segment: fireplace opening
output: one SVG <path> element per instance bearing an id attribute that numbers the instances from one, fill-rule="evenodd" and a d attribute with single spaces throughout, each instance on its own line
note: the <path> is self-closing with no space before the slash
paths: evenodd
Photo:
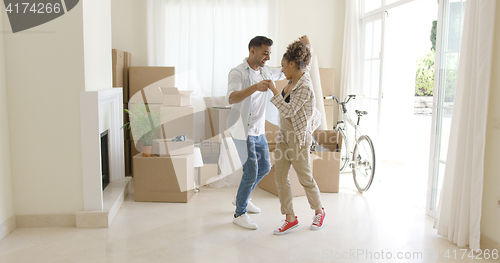
<path id="1" fill-rule="evenodd" d="M 110 178 L 109 159 L 109 139 L 108 132 L 109 134 L 109 129 L 100 134 L 101 142 L 101 161 L 102 183 L 102 189 L 103 191 L 110 182 Z"/>

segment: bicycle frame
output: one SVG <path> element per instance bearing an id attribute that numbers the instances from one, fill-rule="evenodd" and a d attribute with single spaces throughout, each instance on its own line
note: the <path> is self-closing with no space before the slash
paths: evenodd
<path id="1" fill-rule="evenodd" d="M 358 140 L 361 135 L 360 127 L 359 126 L 360 118 L 358 115 L 358 119 L 356 124 L 350 117 L 345 105 L 348 103 L 351 98 L 351 97 L 346 101 L 341 103 L 335 95 L 331 97 L 338 103 L 339 107 L 339 111 L 342 115 L 343 116 L 342 121 L 343 125 L 340 125 L 339 129 L 340 128 L 344 130 L 344 134 L 346 134 L 347 133 L 346 128 L 345 122 L 346 122 L 354 128 L 354 142 L 356 142 L 350 148 L 349 145 L 343 146 L 344 147 L 349 147 L 347 149 L 350 156 L 354 150 L 354 149 L 358 144 Z M 349 167 L 354 162 L 350 158 L 349 163 Z M 349 143 L 348 140 L 348 136 L 346 136 L 346 142 Z M 339 126 L 339 122 L 338 121 L 337 126 Z"/>
<path id="2" fill-rule="evenodd" d="M 343 146 L 341 150 L 341 172 L 349 165 L 354 178 L 354 182 L 359 192 L 364 192 L 369 189 L 373 181 L 376 163 L 375 154 L 373 143 L 370 137 L 361 133 L 359 125 L 361 117 L 369 113 L 362 111 L 356 110 L 356 114 L 358 115 L 358 119 L 356 123 L 351 119 L 345 105 L 350 101 L 351 98 L 355 98 L 355 95 L 348 95 L 348 99 L 341 103 L 334 94 L 332 97 L 340 106 L 340 112 L 342 115 L 342 120 L 337 123 L 335 130 L 340 131 L 344 137 L 344 141 L 346 145 Z M 350 150 L 346 128 L 346 122 L 354 128 L 354 144 Z"/>

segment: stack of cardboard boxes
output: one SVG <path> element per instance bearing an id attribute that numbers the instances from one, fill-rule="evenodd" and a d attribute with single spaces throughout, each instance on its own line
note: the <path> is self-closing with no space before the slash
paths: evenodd
<path id="1" fill-rule="evenodd" d="M 160 87 L 162 105 L 160 106 L 159 110 L 162 116 L 161 135 L 153 144 L 154 157 L 144 157 L 140 154 L 133 156 L 133 164 L 135 201 L 180 202 L 188 202 L 194 194 L 194 174 L 193 155 L 194 149 L 193 132 L 193 108 L 190 102 L 190 92 L 184 92 L 172 87 Z M 174 137 L 182 137 L 181 141 L 173 141 Z M 180 119 L 180 123 L 175 125 Z"/>
<path id="2" fill-rule="evenodd" d="M 162 116 L 162 123 L 161 128 L 155 135 L 156 140 L 153 144 L 154 157 L 143 157 L 140 152 L 143 142 L 137 138 L 133 138 L 129 130 L 125 130 L 125 140 L 124 144 L 125 150 L 126 175 L 134 175 L 135 201 L 184 202 L 188 202 L 194 193 L 193 141 L 194 133 L 193 107 L 191 107 L 189 93 L 179 91 L 175 88 L 175 67 L 143 67 L 131 66 L 131 57 L 130 53 L 112 49 L 113 65 L 113 87 L 123 87 L 124 101 L 124 109 L 131 109 L 135 103 L 143 103 L 152 111 L 159 112 Z M 186 135 L 187 140 L 176 142 L 171 140 L 178 135 Z M 129 121 L 128 114 L 124 114 L 124 124 Z"/>

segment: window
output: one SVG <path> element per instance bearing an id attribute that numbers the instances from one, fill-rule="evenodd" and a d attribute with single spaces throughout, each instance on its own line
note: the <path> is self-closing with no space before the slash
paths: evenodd
<path id="1" fill-rule="evenodd" d="M 259 0 L 253 1 L 231 0 L 148 0 L 148 65 L 153 66 L 175 66 L 176 74 L 176 85 L 183 90 L 192 90 L 196 93 L 208 97 L 225 96 L 227 88 L 227 77 L 230 69 L 241 63 L 248 54 L 248 43 L 253 36 L 262 35 L 275 39 L 278 35 L 278 0 Z M 273 54 L 272 61 L 278 61 L 277 54 Z"/>

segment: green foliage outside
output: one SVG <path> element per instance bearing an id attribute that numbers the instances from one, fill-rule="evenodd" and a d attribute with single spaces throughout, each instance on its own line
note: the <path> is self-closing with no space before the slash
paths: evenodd
<path id="1" fill-rule="evenodd" d="M 435 51 L 436 49 L 436 44 L 437 28 L 437 20 L 436 20 L 432 22 L 432 26 L 430 38 L 432 45 L 432 46 L 431 50 Z"/>
<path id="2" fill-rule="evenodd" d="M 433 96 L 434 81 L 435 59 L 436 33 L 436 29 L 437 21 L 433 21 L 431 31 L 430 40 L 432 44 L 431 50 L 429 53 L 421 55 L 417 60 L 416 74 L 415 81 L 415 96 Z"/>
<path id="3" fill-rule="evenodd" d="M 432 51 L 423 55 L 417 59 L 417 65 L 415 85 L 415 96 L 433 96 L 434 78 L 435 62 L 434 64 L 435 57 L 435 53 L 436 52 Z"/>

